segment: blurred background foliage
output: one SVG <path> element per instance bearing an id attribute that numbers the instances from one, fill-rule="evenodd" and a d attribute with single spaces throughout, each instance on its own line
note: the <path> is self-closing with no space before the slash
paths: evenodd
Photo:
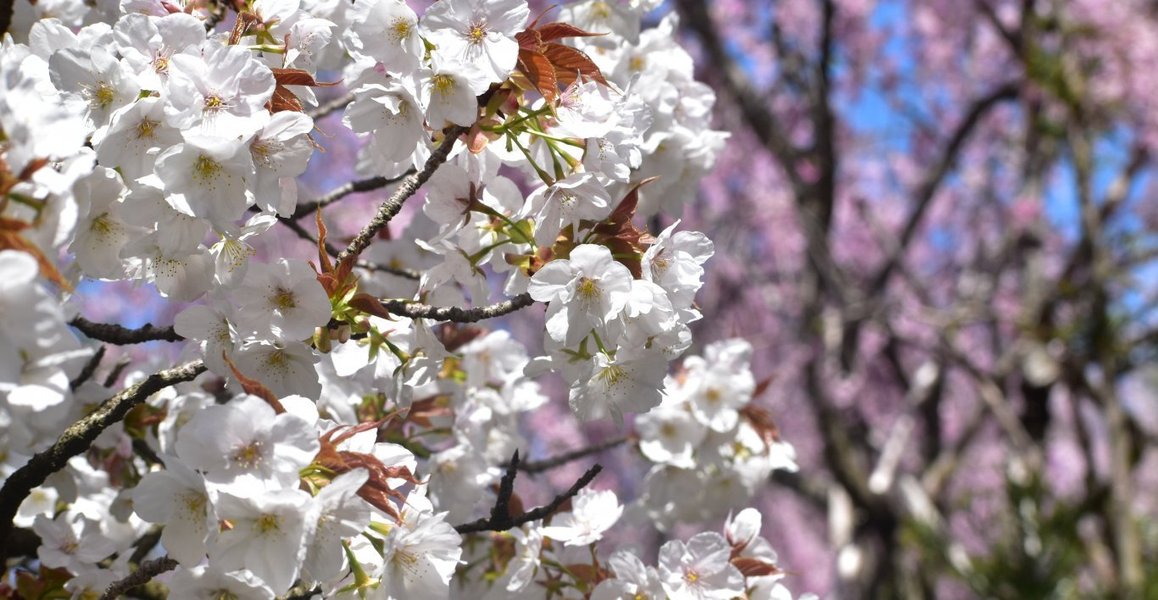
<path id="1" fill-rule="evenodd" d="M 1158 3 L 1141 0 L 774 0 L 764 2 L 675 0 L 666 7 L 679 14 L 682 39 L 697 56 L 698 76 L 718 92 L 718 125 L 732 134 L 724 154 L 685 211 L 685 226 L 704 230 L 718 245 L 700 301 L 706 316 L 696 331 L 698 344 L 738 334 L 754 343 L 756 377 L 774 380 L 761 402 L 774 411 L 784 437 L 801 451 L 801 473 L 777 476 L 760 498 L 768 532 L 800 589 L 835 597 L 1158 598 L 1157 502 L 1158 369 L 1154 369 L 1158 324 L 1158 202 L 1153 198 L 1158 111 Z"/>

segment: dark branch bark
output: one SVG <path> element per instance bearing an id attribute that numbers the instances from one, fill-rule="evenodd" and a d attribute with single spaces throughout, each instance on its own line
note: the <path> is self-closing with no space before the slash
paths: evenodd
<path id="1" fill-rule="evenodd" d="M 91 321 L 78 315 L 69 324 L 90 338 L 114 345 L 129 345 L 155 341 L 177 342 L 186 339 L 174 331 L 173 327 L 158 327 L 149 323 L 137 328 L 127 328 L 117 324 L 99 323 Z"/>
<path id="2" fill-rule="evenodd" d="M 97 349 L 74 380 L 70 381 L 70 389 L 74 391 L 90 379 L 92 378 L 107 350 L 107 346 L 102 344 Z"/>
<path id="3" fill-rule="evenodd" d="M 421 303 L 401 300 L 382 300 L 382 305 L 391 313 L 412 318 L 425 318 L 440 321 L 449 321 L 459 323 L 471 323 L 492 318 L 500 317 L 531 305 L 535 302 L 528 294 L 524 293 L 505 301 L 485 306 L 468 309 L 459 307 L 437 307 Z"/>
<path id="4" fill-rule="evenodd" d="M 153 393 L 181 382 L 191 381 L 207 369 L 201 361 L 194 361 L 177 367 L 160 371 L 125 389 L 100 405 L 94 412 L 68 427 L 55 444 L 48 449 L 32 457 L 29 462 L 15 471 L 4 483 L 0 491 L 0 562 L 8 558 L 10 549 L 9 533 L 12 528 L 12 520 L 22 502 L 34 488 L 44 483 L 48 476 L 64 467 L 69 459 L 86 451 L 99 434 L 113 424 L 122 420 L 130 409 L 145 401 Z"/>
<path id="5" fill-rule="evenodd" d="M 556 496 L 551 502 L 515 517 L 510 516 L 510 500 L 513 494 L 513 484 L 519 468 L 519 458 L 517 450 L 507 466 L 496 500 L 489 517 L 455 527 L 456 531 L 461 534 L 491 531 L 506 531 L 530 522 L 548 517 L 567 501 L 575 496 L 595 478 L 602 469 L 601 465 L 594 465 L 565 492 Z"/>
<path id="6" fill-rule="evenodd" d="M 387 225 L 392 218 L 397 215 L 406 200 L 413 196 L 417 191 L 447 159 L 459 136 L 467 131 L 466 127 L 454 126 L 448 131 L 443 141 L 427 160 L 422 169 L 404 178 L 399 186 L 391 196 L 379 206 L 378 210 L 373 218 L 337 257 L 339 262 L 349 256 L 357 256 L 370 244 L 377 232 Z"/>
<path id="7" fill-rule="evenodd" d="M 349 182 L 311 201 L 299 204 L 290 219 L 299 220 L 316 212 L 319 208 L 323 208 L 352 194 L 365 192 L 380 189 L 402 180 L 403 178 L 415 174 L 412 168 L 404 176 L 391 178 L 377 176 Z"/>
<path id="8" fill-rule="evenodd" d="M 134 588 L 145 584 L 158 574 L 177 568 L 178 562 L 174 559 L 167 556 L 147 561 L 140 564 L 137 570 L 124 578 L 111 584 L 101 596 L 101 600 L 114 600 Z"/>
<path id="9" fill-rule="evenodd" d="M 549 458 L 538 461 L 532 461 L 518 464 L 518 469 L 529 474 L 538 474 L 586 457 L 617 447 L 632 440 L 631 436 L 626 435 L 609 439 L 594 445 L 578 449 Z"/>
<path id="10" fill-rule="evenodd" d="M 9 29 L 14 10 L 15 0 L 0 0 L 0 37 Z"/>
<path id="11" fill-rule="evenodd" d="M 354 100 L 354 94 L 351 92 L 320 105 L 315 109 L 306 113 L 309 116 L 316 121 L 321 119 L 334 112 L 344 110 L 346 106 Z"/>

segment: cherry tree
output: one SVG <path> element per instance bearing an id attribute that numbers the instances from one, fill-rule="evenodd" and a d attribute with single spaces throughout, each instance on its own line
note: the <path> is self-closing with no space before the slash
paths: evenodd
<path id="1" fill-rule="evenodd" d="M 397 0 L 220 2 L 19 0 L 0 11 L 0 290 L 0 548 L 6 597 L 418 598 L 531 596 L 720 598 L 791 597 L 759 512 L 746 505 L 774 470 L 795 470 L 794 450 L 759 406 L 749 341 L 716 338 L 692 354 L 692 325 L 705 316 L 696 301 L 714 242 L 677 221 L 698 180 L 709 171 L 729 134 L 711 127 L 714 91 L 694 78 L 692 56 L 676 43 L 677 15 L 641 23 L 658 2 L 584 2 L 533 12 L 525 0 L 444 0 L 419 10 Z M 543 432 L 520 426 L 549 403 L 565 406 L 577 421 L 603 420 L 621 429 L 640 414 L 633 440 L 649 470 L 641 495 L 624 498 L 596 480 L 603 468 L 589 459 L 600 446 L 529 461 Z M 85 316 L 131 286 L 153 291 L 167 323 L 137 325 Z M 356 149 L 343 174 L 354 179 L 312 199 L 305 189 L 325 144 Z M 584 473 L 531 507 L 515 489 L 517 477 L 586 461 Z M 637 551 L 615 529 L 657 530 L 666 532 L 657 554 Z M 543 317 L 541 334 L 527 341 L 488 321 Z M 382 197 L 366 212 L 351 196 L 376 190 Z M 695 523 L 688 536 L 671 533 L 677 523 Z M 282 252 L 292 242 L 313 256 Z"/>
<path id="2" fill-rule="evenodd" d="M 754 370 L 801 456 L 801 472 L 777 471 L 761 505 L 791 541 L 782 545 L 788 564 L 801 565 L 806 588 L 845 597 L 1024 597 L 1054 595 L 1144 597 L 1154 594 L 1154 480 L 1155 202 L 1150 198 L 1154 147 L 1155 12 L 1146 2 L 776 0 L 768 3 L 675 1 L 700 76 L 720 93 L 720 124 L 734 134 L 702 188 L 705 202 L 691 206 L 682 223 L 704 230 L 716 245 L 708 283 L 697 299 L 706 318 L 692 327 L 697 337 L 742 335 L 756 346 Z"/>

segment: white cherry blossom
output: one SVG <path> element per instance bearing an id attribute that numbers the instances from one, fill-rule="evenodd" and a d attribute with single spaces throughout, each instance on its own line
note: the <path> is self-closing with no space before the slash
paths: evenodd
<path id="1" fill-rule="evenodd" d="M 312 503 L 309 494 L 297 489 L 286 489 L 274 494 L 255 494 L 250 491 L 241 496 L 233 492 L 221 492 L 217 504 L 218 516 L 231 522 L 233 526 L 220 534 L 210 550 L 210 561 L 234 567 L 248 569 L 278 595 L 284 594 L 297 578 L 316 519 L 311 510 Z"/>
<path id="2" fill-rule="evenodd" d="M 319 448 L 317 436 L 310 424 L 298 416 L 287 412 L 279 414 L 263 399 L 246 395 L 225 405 L 208 407 L 196 414 L 182 429 L 175 448 L 181 460 L 204 473 L 209 481 L 219 484 L 230 484 L 243 477 L 246 485 L 262 482 L 286 488 L 296 487 L 300 469 L 312 461 Z"/>
<path id="3" fill-rule="evenodd" d="M 201 562 L 206 555 L 208 539 L 215 533 L 216 525 L 212 500 L 201 475 L 176 458 L 166 460 L 166 469 L 147 473 L 132 491 L 134 511 L 143 518 L 151 522 L 163 524 L 161 540 L 168 554 L 189 568 Z"/>
<path id="4" fill-rule="evenodd" d="M 238 130 L 252 129 L 249 117 L 261 111 L 274 92 L 274 75 L 248 51 L 238 46 L 227 46 L 210 39 L 199 46 L 174 55 L 169 59 L 169 77 L 167 83 L 165 113 L 169 124 L 185 132 L 197 126 L 205 133 L 213 133 L 224 136 L 235 135 Z"/>
<path id="5" fill-rule="evenodd" d="M 529 15 L 529 8 L 525 0 L 447 0 L 436 4 L 426 11 L 422 21 L 423 26 L 430 31 L 430 38 L 440 54 L 450 57 L 463 64 L 472 65 L 480 70 L 488 81 L 496 83 L 505 80 L 515 66 L 518 54 L 518 44 L 513 35 L 523 30 Z"/>
<path id="6" fill-rule="evenodd" d="M 381 63 L 386 71 L 397 73 L 410 73 L 419 67 L 424 51 L 424 46 L 418 27 L 418 18 L 414 11 L 402 0 L 369 0 L 355 4 L 351 11 L 351 19 L 354 44 L 364 53 Z"/>
<path id="7" fill-rule="evenodd" d="M 744 578 L 740 571 L 729 562 L 730 548 L 723 536 L 714 532 L 703 532 L 692 537 L 686 544 L 679 540 L 671 540 L 660 548 L 658 569 L 664 589 L 670 597 L 693 600 L 708 599 L 729 600 L 744 593 Z"/>
<path id="8" fill-rule="evenodd" d="M 329 321 L 331 312 L 330 301 L 311 268 L 300 262 L 291 262 L 284 259 L 272 264 L 259 263 L 251 266 L 249 275 L 235 294 L 240 322 L 259 333 L 271 332 L 278 337 L 291 340 L 306 339 L 312 335 L 316 327 L 323 326 Z"/>
<path id="9" fill-rule="evenodd" d="M 569 546 L 585 546 L 600 540 L 605 532 L 615 525 L 624 511 L 614 492 L 605 490 L 595 492 L 585 489 L 573 498 L 571 511 L 558 514 L 552 517 L 551 524 L 540 529 L 544 537 L 559 541 Z"/>
<path id="10" fill-rule="evenodd" d="M 576 247 L 571 251 L 569 259 L 557 259 L 544 266 L 532 278 L 527 292 L 537 301 L 551 303 L 547 312 L 547 330 L 552 339 L 572 347 L 589 334 L 592 329 L 601 328 L 617 316 L 627 303 L 632 279 L 630 271 L 612 258 L 610 250 L 602 246 L 585 244 Z"/>
<path id="11" fill-rule="evenodd" d="M 255 168 L 246 144 L 248 137 L 237 139 L 186 133 L 184 142 L 168 148 L 157 157 L 156 173 L 164 181 L 166 201 L 177 211 L 190 216 L 206 219 L 219 228 L 225 228 L 242 217 L 246 206 L 253 202 L 251 189 Z"/>

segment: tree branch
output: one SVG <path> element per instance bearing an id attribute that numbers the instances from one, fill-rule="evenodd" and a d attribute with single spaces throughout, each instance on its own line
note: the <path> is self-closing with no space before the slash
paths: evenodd
<path id="1" fill-rule="evenodd" d="M 633 436 L 625 435 L 606 440 L 594 445 L 574 450 L 552 457 L 538 461 L 533 461 L 519 464 L 517 469 L 529 474 L 536 474 L 544 472 L 585 457 L 600 453 L 619 446 L 633 440 Z"/>
<path id="2" fill-rule="evenodd" d="M 146 561 L 140 564 L 137 570 L 124 578 L 115 582 L 109 586 L 101 596 L 99 600 L 114 600 L 124 594 L 129 590 L 147 583 L 157 575 L 175 569 L 179 564 L 175 559 L 165 556 L 160 558 Z"/>
<path id="3" fill-rule="evenodd" d="M 415 171 L 411 169 L 402 176 L 389 178 L 378 176 L 348 182 L 313 200 L 299 204 L 290 218 L 294 220 L 299 220 L 351 194 L 365 192 L 383 188 L 391 184 L 399 182 L 405 177 L 413 175 Z"/>
<path id="4" fill-rule="evenodd" d="M 149 323 L 134 329 L 115 324 L 93 322 L 81 316 L 77 316 L 68 323 L 90 338 L 114 345 L 129 345 L 155 341 L 177 342 L 186 339 L 174 331 L 173 327 L 158 327 Z"/>
<path id="5" fill-rule="evenodd" d="M 500 483 L 500 488 L 489 518 L 482 518 L 467 524 L 456 526 L 455 530 L 461 534 L 495 531 L 506 531 L 530 522 L 548 517 L 567 501 L 575 496 L 595 478 L 602 469 L 602 465 L 596 464 L 589 469 L 565 492 L 556 496 L 551 502 L 516 517 L 510 515 L 510 500 L 513 494 L 513 484 L 519 468 L 519 456 L 517 450 L 507 465 L 507 469 Z"/>
<path id="6" fill-rule="evenodd" d="M 794 187 L 802 182 L 794 167 L 799 151 L 790 142 L 785 128 L 778 118 L 768 107 L 763 96 L 752 87 L 743 70 L 727 52 L 707 8 L 708 3 L 697 0 L 677 0 L 677 7 L 687 17 L 682 21 L 691 27 L 702 41 L 709 58 L 708 62 L 722 75 L 724 86 L 736 100 L 746 121 L 750 124 L 753 132 L 765 147 L 772 151 L 782 164 Z"/>
<path id="7" fill-rule="evenodd" d="M 0 0 L 0 37 L 9 29 L 13 15 L 15 0 Z"/>
<path id="8" fill-rule="evenodd" d="M 344 109 L 347 105 L 353 101 L 355 97 L 352 91 L 341 96 L 331 100 L 306 113 L 310 117 L 315 121 L 319 120 L 334 112 Z"/>
<path id="9" fill-rule="evenodd" d="M 417 271 L 401 267 L 393 267 L 386 265 L 381 265 L 363 260 L 358 260 L 355 266 L 368 270 L 388 273 L 411 280 L 417 280 L 422 277 Z M 316 247 L 318 243 L 317 239 L 296 220 L 298 217 L 296 213 L 293 217 L 279 218 L 278 221 L 292 231 L 300 238 Z M 335 257 L 340 254 L 340 250 L 328 241 L 325 244 L 325 249 L 328 254 Z"/>
<path id="10" fill-rule="evenodd" d="M 102 343 L 97 349 L 82 369 L 75 379 L 70 381 L 70 389 L 74 391 L 90 379 L 91 379 L 107 351 L 107 346 Z"/>
<path id="11" fill-rule="evenodd" d="M 404 178 L 399 186 L 391 196 L 380 205 L 374 217 L 337 257 L 339 262 L 349 256 L 357 256 L 370 244 L 373 238 L 401 209 L 405 201 L 415 194 L 418 190 L 447 159 L 459 136 L 467 131 L 466 127 L 454 126 L 447 132 L 443 141 L 427 160 L 422 169 Z"/>
<path id="12" fill-rule="evenodd" d="M 919 227 L 924 216 L 941 184 L 953 167 L 961 150 L 974 130 L 989 110 L 1006 100 L 1017 99 L 1021 86 L 1016 82 L 1006 82 L 972 104 L 962 120 L 957 126 L 940 156 L 919 184 L 914 199 L 914 208 L 900 233 L 894 250 L 874 279 L 869 288 L 868 297 L 874 297 L 883 289 L 892 273 L 903 258 L 904 253 Z"/>
<path id="13" fill-rule="evenodd" d="M 387 265 L 383 265 L 363 260 L 359 260 L 356 264 L 357 267 L 367 270 L 388 273 L 400 277 L 416 281 L 421 279 L 421 274 L 415 270 L 402 267 L 395 267 Z"/>
<path id="14" fill-rule="evenodd" d="M 35 455 L 23 466 L 11 474 L 0 489 L 0 563 L 9 556 L 9 533 L 12 528 L 12 521 L 20 505 L 32 489 L 44 483 L 48 476 L 64 467 L 68 460 L 86 451 L 94 440 L 108 427 L 122 420 L 130 409 L 145 401 L 150 395 L 175 384 L 192 380 L 207 369 L 199 360 L 152 374 L 145 379 L 125 389 L 100 405 L 95 411 L 67 428 L 55 444 L 48 449 Z"/>
<path id="15" fill-rule="evenodd" d="M 471 323 L 492 318 L 500 317 L 531 305 L 535 302 L 526 292 L 508 300 L 490 305 L 468 309 L 457 307 L 437 307 L 421 303 L 401 300 L 381 300 L 382 305 L 391 313 L 412 318 L 425 318 L 440 321 L 449 321 L 459 323 Z"/>

